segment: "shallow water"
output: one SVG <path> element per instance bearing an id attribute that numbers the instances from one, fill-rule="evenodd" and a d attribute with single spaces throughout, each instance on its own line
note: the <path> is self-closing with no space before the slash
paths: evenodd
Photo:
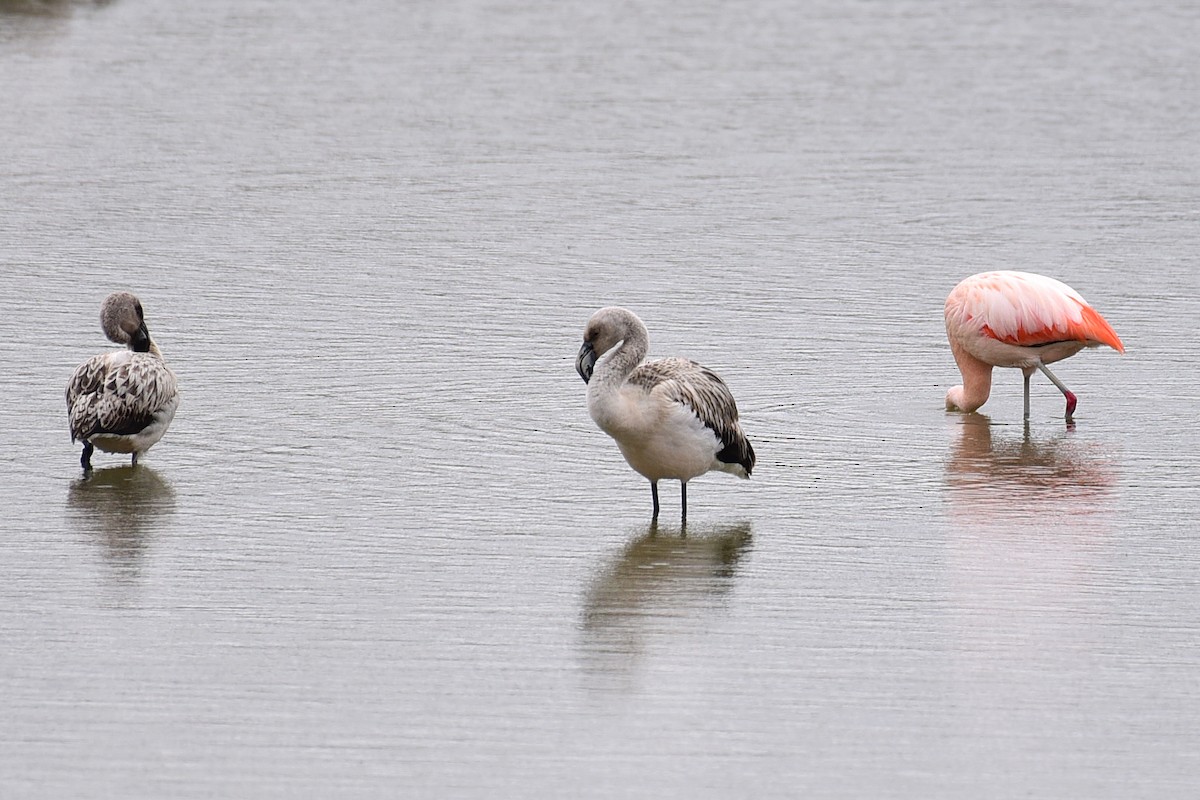
<path id="1" fill-rule="evenodd" d="M 322 3 L 0 2 L 0 335 L 5 355 L 0 500 L 9 510 L 0 549 L 0 793 L 10 797 L 537 796 L 608 797 L 1117 797 L 1186 795 L 1200 766 L 1196 515 L 1200 507 L 1195 358 L 1200 169 L 1194 157 L 1200 14 L 1186 4 L 844 4 Z M 633 307 L 650 327 L 652 355 L 689 355 L 716 369 L 733 388 L 759 460 L 751 482 L 712 474 L 690 484 L 688 529 L 679 530 L 677 486 L 664 485 L 661 525 L 649 527 L 650 491 L 588 417 L 574 358 L 587 316 L 610 302 Z M 1120 332 L 1128 352 L 1085 351 L 1055 371 L 1081 397 L 1074 427 L 1064 425 L 1061 395 L 1036 377 L 1031 423 L 1022 425 L 1020 374 L 1000 372 L 984 415 L 946 414 L 941 398 L 958 377 L 944 339 L 940 305 L 959 278 L 992 267 L 1048 272 L 1079 289 Z M 134 288 L 184 393 L 173 427 L 136 469 L 107 454 L 85 480 L 67 432 L 62 391 L 73 367 L 104 347 L 98 304 L 114 288 Z"/>

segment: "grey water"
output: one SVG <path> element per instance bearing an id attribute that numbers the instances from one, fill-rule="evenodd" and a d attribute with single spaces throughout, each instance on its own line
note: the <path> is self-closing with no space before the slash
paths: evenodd
<path id="1" fill-rule="evenodd" d="M 7 798 L 556 797 L 1132 798 L 1189 796 L 1200 773 L 1200 440 L 1196 361 L 1200 236 L 1200 9 L 1190 2 L 636 2 L 213 0 L 209 2 L 3 0 L 0 4 L 0 519 L 0 794 Z M 690 483 L 688 526 L 678 525 L 678 486 L 663 484 L 660 526 L 650 526 L 650 491 L 590 419 L 573 361 L 588 315 L 608 303 L 634 308 L 650 329 L 652 355 L 687 355 L 717 370 L 732 388 L 759 461 L 748 483 L 715 473 Z M 981 415 L 947 414 L 942 397 L 959 379 L 943 335 L 942 301 L 957 280 L 988 268 L 1049 273 L 1079 290 L 1117 328 L 1128 352 L 1084 351 L 1055 370 L 1081 399 L 1073 427 L 1053 386 L 1036 376 L 1031 422 L 1021 424 L 1021 375 L 1002 371 Z M 183 394 L 172 429 L 136 468 L 103 453 L 85 478 L 67 430 L 63 388 L 76 364 L 109 347 L 98 327 L 100 300 L 121 287 L 136 291 Z"/>

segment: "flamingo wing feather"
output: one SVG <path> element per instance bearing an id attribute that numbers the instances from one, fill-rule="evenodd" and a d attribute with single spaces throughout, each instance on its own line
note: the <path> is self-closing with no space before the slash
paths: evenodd
<path id="1" fill-rule="evenodd" d="M 1048 277 L 1020 272 L 1006 271 L 982 274 L 963 282 L 953 295 L 962 293 L 957 299 L 958 311 L 965 323 L 977 326 L 982 334 L 1007 344 L 1030 347 L 1065 341 L 1079 341 L 1091 344 L 1103 344 L 1124 353 L 1123 344 L 1111 325 L 1076 292 L 1067 285 Z"/>

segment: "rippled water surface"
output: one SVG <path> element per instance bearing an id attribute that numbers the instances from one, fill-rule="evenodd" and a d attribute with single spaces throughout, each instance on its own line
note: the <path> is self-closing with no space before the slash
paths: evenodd
<path id="1" fill-rule="evenodd" d="M 1200 772 L 1199 430 L 1195 347 L 1200 239 L 1199 11 L 1190 3 L 556 2 L 0 1 L 0 15 L 0 330 L 4 361 L 0 466 L 0 795 L 25 798 L 298 797 L 1184 797 Z M 759 460 L 751 482 L 711 474 L 690 484 L 688 527 L 678 526 L 678 486 L 664 483 L 662 524 L 651 527 L 649 489 L 590 420 L 573 361 L 587 316 L 607 303 L 633 307 L 649 325 L 652 355 L 688 355 L 716 369 L 732 387 Z M 994 267 L 1047 272 L 1079 289 L 1120 332 L 1128 352 L 1086 351 L 1055 370 L 1082 399 L 1072 428 L 1057 390 L 1037 376 L 1030 425 L 1022 425 L 1020 374 L 1000 372 L 984 415 L 946 414 L 942 397 L 958 379 L 940 319 L 944 296 L 961 277 Z M 184 394 L 172 428 L 137 468 L 103 453 L 86 479 L 68 435 L 62 390 L 75 365 L 108 346 L 98 327 L 99 301 L 117 287 L 135 290 Z"/>

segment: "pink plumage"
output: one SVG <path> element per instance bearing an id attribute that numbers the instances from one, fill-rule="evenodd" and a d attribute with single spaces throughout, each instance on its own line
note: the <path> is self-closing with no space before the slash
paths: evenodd
<path id="1" fill-rule="evenodd" d="M 950 292 L 945 304 L 945 323 L 951 348 L 964 379 L 963 385 L 954 387 L 946 395 L 946 407 L 951 410 L 974 411 L 985 403 L 990 393 L 992 367 L 1019 367 L 1025 376 L 1025 417 L 1029 417 L 1029 378 L 1035 370 L 1042 370 L 1067 398 L 1067 418 L 1071 417 L 1078 400 L 1045 366 L 1073 355 L 1085 347 L 1107 346 L 1124 353 L 1124 345 L 1109 323 L 1069 286 L 1046 276 L 1016 271 L 997 271 L 978 274 L 964 280 Z"/>

